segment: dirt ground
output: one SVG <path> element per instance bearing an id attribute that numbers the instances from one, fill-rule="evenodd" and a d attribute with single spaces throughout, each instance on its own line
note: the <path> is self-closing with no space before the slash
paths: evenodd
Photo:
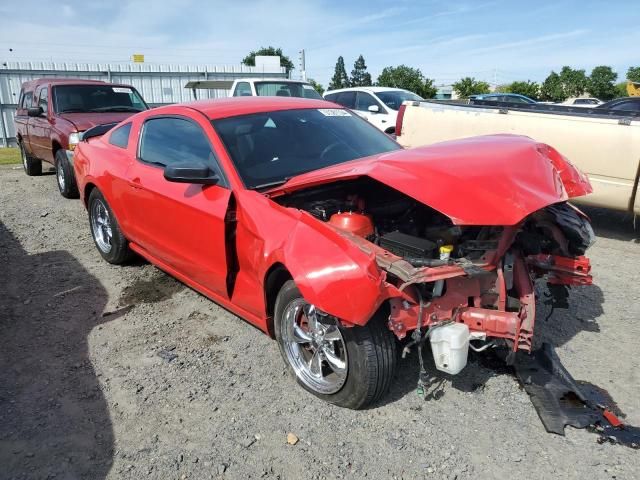
<path id="1" fill-rule="evenodd" d="M 401 361 L 391 392 L 382 403 L 366 411 L 351 411 L 328 405 L 306 393 L 287 375 L 275 342 L 256 329 L 143 261 L 124 267 L 109 266 L 93 246 L 83 205 L 59 196 L 53 175 L 28 178 L 17 166 L 1 166 L 0 171 L 0 479 L 242 479 L 423 478 L 472 479 L 552 478 L 631 479 L 640 476 L 640 451 L 616 445 L 597 443 L 594 433 L 568 428 L 564 437 L 546 433 L 528 397 L 511 374 L 472 361 L 458 377 L 439 376 L 436 393 L 427 401 L 416 395 L 417 359 L 415 353 Z M 640 426 L 640 236 L 628 216 L 590 208 L 599 240 L 590 252 L 596 285 L 573 290 L 568 311 L 555 311 L 546 322 L 549 306 L 539 303 L 537 334 L 553 344 L 572 375 L 607 389 L 631 423 Z M 296 445 L 287 444 L 288 432 L 300 438 Z M 427 349 L 428 371 L 436 375 Z"/>

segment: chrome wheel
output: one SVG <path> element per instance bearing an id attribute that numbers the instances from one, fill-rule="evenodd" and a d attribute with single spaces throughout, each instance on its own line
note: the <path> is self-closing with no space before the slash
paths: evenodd
<path id="1" fill-rule="evenodd" d="M 65 192 L 65 187 L 66 181 L 65 183 L 64 169 L 60 162 L 57 162 L 56 168 L 57 172 L 56 171 L 58 185 L 61 192 Z"/>
<path id="2" fill-rule="evenodd" d="M 103 253 L 107 253 L 111 251 L 112 247 L 113 234 L 109 212 L 104 204 L 100 199 L 96 199 L 92 204 L 90 213 L 91 219 L 91 226 L 94 239 L 98 247 Z"/>
<path id="3" fill-rule="evenodd" d="M 299 380 L 303 382 L 307 387 L 321 394 L 333 394 L 340 390 L 346 381 L 348 369 L 347 349 L 341 332 L 333 318 L 318 311 L 314 306 L 309 304 L 302 299 L 298 298 L 290 302 L 284 311 L 281 334 L 287 359 Z"/>

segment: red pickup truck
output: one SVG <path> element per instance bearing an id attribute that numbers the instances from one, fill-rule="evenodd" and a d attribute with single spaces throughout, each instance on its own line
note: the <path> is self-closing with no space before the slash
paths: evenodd
<path id="1" fill-rule="evenodd" d="M 149 108 L 135 88 L 127 85 L 112 84 L 100 81 L 72 79 L 43 78 L 23 83 L 15 119 L 18 144 L 21 150 L 22 162 L 27 175 L 41 175 L 43 161 L 55 166 L 58 186 L 62 195 L 67 198 L 78 198 L 78 193 L 73 168 L 73 150 L 80 140 L 81 132 L 100 124 L 117 123 L 138 112 Z"/>

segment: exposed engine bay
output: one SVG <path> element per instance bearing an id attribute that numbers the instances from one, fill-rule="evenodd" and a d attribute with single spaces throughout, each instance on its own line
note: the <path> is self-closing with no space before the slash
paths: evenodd
<path id="1" fill-rule="evenodd" d="M 457 225 L 447 216 L 386 185 L 368 177 L 353 179 L 312 187 L 274 198 L 279 204 L 305 211 L 350 239 L 366 252 L 375 254 L 377 266 L 385 272 L 385 281 L 388 285 L 390 309 L 389 327 L 400 340 L 412 332 L 413 344 L 421 344 L 439 328 L 446 328 L 451 334 L 443 337 L 446 344 L 440 359 L 434 357 L 438 369 L 455 374 L 466 364 L 466 345 L 477 350 L 491 346 L 497 340 L 505 342 L 513 352 L 531 350 L 535 315 L 534 279 L 544 277 L 550 285 L 559 307 L 566 301 L 568 286 L 591 284 L 589 260 L 582 254 L 595 241 L 594 233 L 586 216 L 567 202 L 554 204 L 533 213 L 516 225 L 504 226 L 499 225 L 481 226 Z M 461 362 L 452 361 L 456 348 L 465 353 Z M 460 333 L 463 324 L 468 331 Z"/>

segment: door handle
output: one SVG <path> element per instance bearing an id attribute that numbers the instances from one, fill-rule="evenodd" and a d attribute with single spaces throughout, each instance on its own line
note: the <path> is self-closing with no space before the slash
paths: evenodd
<path id="1" fill-rule="evenodd" d="M 141 181 L 139 177 L 135 177 L 129 182 L 132 187 L 136 189 L 142 189 Z"/>

